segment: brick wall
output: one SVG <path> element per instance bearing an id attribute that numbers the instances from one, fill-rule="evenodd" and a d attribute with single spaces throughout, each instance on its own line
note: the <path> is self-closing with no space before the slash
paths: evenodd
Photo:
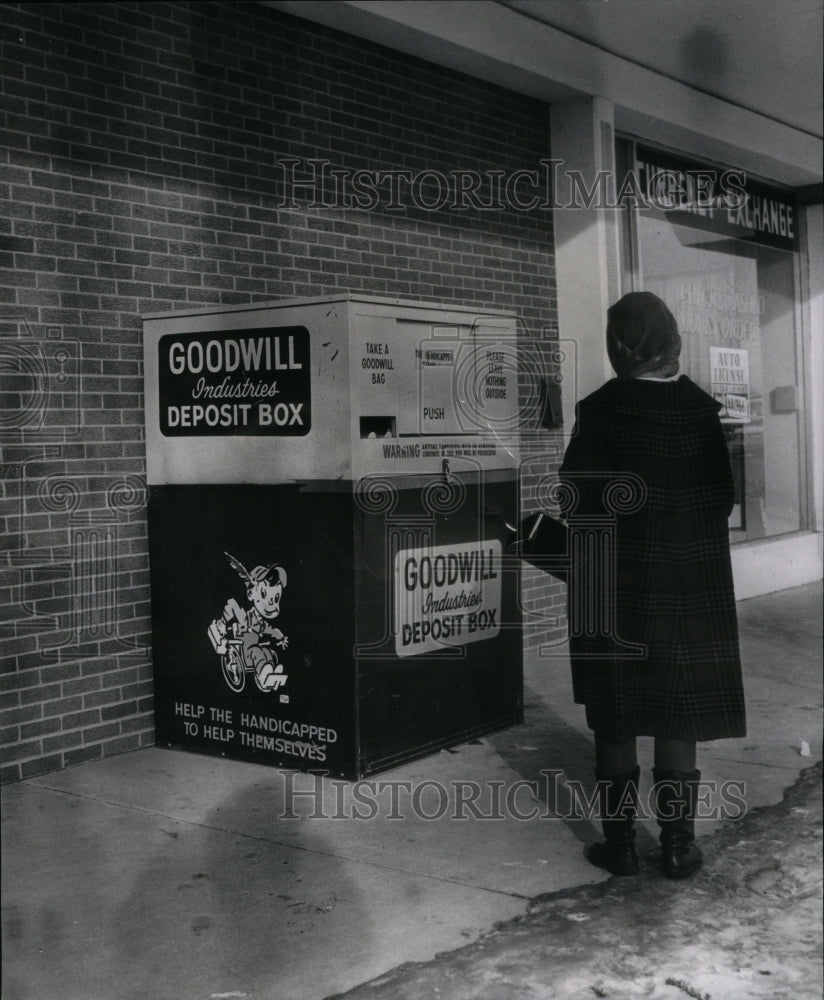
<path id="1" fill-rule="evenodd" d="M 506 209 L 493 188 L 550 156 L 546 105 L 252 3 L 27 3 L 2 6 L 3 130 L 0 145 L 0 384 L 4 393 L 0 421 L 3 538 L 0 715 L 5 781 L 150 744 L 153 738 L 141 368 L 141 314 L 188 305 L 229 304 L 345 290 L 517 310 L 525 333 L 545 345 L 556 321 L 551 217 L 547 208 Z M 561 597 L 537 574 L 526 574 L 525 599 L 538 613 L 530 644 L 554 634 L 541 615 L 557 611 Z M 397 208 L 386 186 L 355 194 L 352 177 L 355 170 L 407 171 L 412 177 Z M 455 202 L 459 173 L 477 170 L 484 186 Z M 524 201 L 532 191 L 529 178 L 513 195 Z"/>

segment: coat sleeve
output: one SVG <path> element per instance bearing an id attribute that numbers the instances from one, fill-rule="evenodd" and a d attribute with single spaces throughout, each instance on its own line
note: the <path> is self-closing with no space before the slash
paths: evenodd
<path id="1" fill-rule="evenodd" d="M 571 437 L 559 470 L 559 480 L 570 487 L 577 499 L 568 516 L 604 514 L 603 493 L 614 470 L 614 463 L 611 456 L 606 428 L 599 413 L 584 403 L 578 403 L 575 409 L 575 421 Z"/>
<path id="2" fill-rule="evenodd" d="M 716 419 L 714 428 L 713 441 L 715 452 L 715 459 L 714 466 L 717 470 L 719 490 L 727 517 L 731 515 L 735 502 L 735 488 L 728 445 L 720 420 Z"/>

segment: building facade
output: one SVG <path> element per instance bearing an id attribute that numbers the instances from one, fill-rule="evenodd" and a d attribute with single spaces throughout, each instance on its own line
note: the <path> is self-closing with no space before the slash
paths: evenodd
<path id="1" fill-rule="evenodd" d="M 587 44 L 498 3 L 126 3 L 4 4 L 2 19 L 4 141 L 2 151 L 2 492 L 5 543 L 0 708 L 5 781 L 152 744 L 153 736 L 141 324 L 148 312 L 350 292 L 517 312 L 523 340 L 560 371 L 567 434 L 575 401 L 609 376 L 602 332 L 606 307 L 624 291 L 646 286 L 672 303 L 683 332 L 687 372 L 723 401 L 740 499 L 731 527 L 738 597 L 805 583 L 821 575 L 822 301 L 820 138 L 672 82 L 602 51 L 595 66 Z M 558 641 L 564 589 L 535 571 L 525 573 L 522 599 L 531 649 Z M 564 446 L 561 433 L 532 457 L 523 484 L 523 507 L 533 507 Z M 642 197 L 657 173 L 668 179 L 653 205 Z"/>

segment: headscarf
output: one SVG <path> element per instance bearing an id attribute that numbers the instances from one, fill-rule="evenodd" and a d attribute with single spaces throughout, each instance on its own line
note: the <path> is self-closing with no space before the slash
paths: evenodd
<path id="1" fill-rule="evenodd" d="M 607 349 L 610 361 L 619 379 L 630 379 L 654 372 L 658 377 L 669 377 L 677 372 L 681 345 L 676 320 L 664 302 L 651 292 L 629 292 L 607 310 Z"/>

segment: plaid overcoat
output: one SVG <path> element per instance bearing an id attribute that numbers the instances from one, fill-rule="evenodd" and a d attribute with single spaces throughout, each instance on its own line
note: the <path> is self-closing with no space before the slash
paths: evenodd
<path id="1" fill-rule="evenodd" d="M 585 706 L 588 726 L 605 739 L 618 742 L 640 735 L 692 741 L 744 736 L 746 729 L 734 592 L 729 551 L 728 519 L 733 503 L 733 485 L 728 452 L 718 415 L 719 404 L 684 375 L 676 381 L 611 380 L 576 406 L 576 423 L 560 471 L 561 491 L 566 497 L 573 561 L 567 593 L 574 699 Z"/>

